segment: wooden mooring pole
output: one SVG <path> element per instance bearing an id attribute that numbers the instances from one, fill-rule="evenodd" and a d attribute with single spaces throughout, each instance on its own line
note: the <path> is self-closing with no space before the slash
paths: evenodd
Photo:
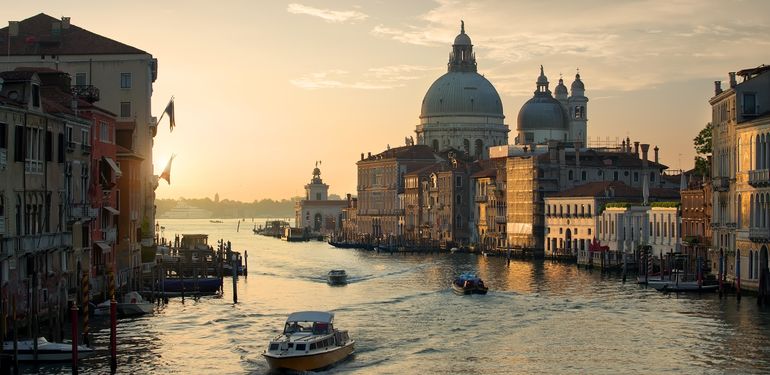
<path id="1" fill-rule="evenodd" d="M 115 297 L 115 284 L 113 272 L 109 272 L 110 312 L 110 363 L 111 373 L 114 374 L 117 368 L 117 331 L 116 327 L 117 323 L 117 303 Z"/>
<path id="2" fill-rule="evenodd" d="M 73 301 L 70 308 L 71 326 L 72 349 L 71 353 L 72 369 L 72 374 L 78 374 L 78 310 L 77 303 Z"/>

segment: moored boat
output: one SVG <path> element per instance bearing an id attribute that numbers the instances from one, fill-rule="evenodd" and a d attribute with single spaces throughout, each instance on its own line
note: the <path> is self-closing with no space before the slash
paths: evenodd
<path id="1" fill-rule="evenodd" d="M 346 358 L 353 353 L 355 341 L 350 339 L 347 331 L 335 329 L 333 325 L 334 314 L 329 312 L 311 311 L 290 313 L 286 321 L 283 333 L 269 342 L 268 348 L 263 354 L 271 369 L 285 369 L 299 371 L 308 371 L 326 368 Z"/>
<path id="2" fill-rule="evenodd" d="M 486 294 L 488 290 L 483 281 L 473 273 L 463 273 L 452 282 L 452 288 L 455 293 L 459 295 L 480 294 Z"/>
<path id="3" fill-rule="evenodd" d="M 129 292 L 124 297 L 122 302 L 118 302 L 116 306 L 117 314 L 120 316 L 132 316 L 148 314 L 153 312 L 153 303 L 147 301 L 137 292 Z M 94 315 L 109 315 L 110 311 L 110 301 L 108 300 L 99 304 L 94 311 Z"/>
<path id="4" fill-rule="evenodd" d="M 347 283 L 347 275 L 345 270 L 330 270 L 327 275 L 327 282 L 331 285 L 342 285 Z"/>
<path id="5" fill-rule="evenodd" d="M 222 284 L 222 278 L 217 277 L 195 278 L 191 278 L 169 278 L 163 280 L 161 288 L 162 293 L 169 295 L 178 295 L 182 293 L 193 294 L 214 294 L 218 292 L 220 287 Z"/>
<path id="6" fill-rule="evenodd" d="M 72 360 L 72 343 L 57 343 L 49 342 L 43 337 L 37 338 L 37 361 L 42 362 L 63 362 Z M 17 341 L 18 361 L 31 362 L 35 361 L 34 344 L 34 340 L 29 339 L 27 340 L 21 340 Z M 78 358 L 86 358 L 94 355 L 94 349 L 83 345 L 78 345 Z M 14 355 L 14 345 L 12 341 L 5 341 L 3 344 L 3 353 L 7 355 Z"/>

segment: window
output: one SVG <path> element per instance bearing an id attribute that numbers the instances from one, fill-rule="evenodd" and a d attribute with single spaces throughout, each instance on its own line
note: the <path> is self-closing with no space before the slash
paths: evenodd
<path id="1" fill-rule="evenodd" d="M 121 102 L 120 105 L 120 116 L 123 117 L 130 117 L 131 115 L 131 102 Z"/>
<path id="2" fill-rule="evenodd" d="M 614 173 L 614 179 L 616 182 L 619 178 L 618 172 L 616 170 Z"/>
<path id="3" fill-rule="evenodd" d="M 80 72 L 75 74 L 75 85 L 79 86 L 83 86 L 87 85 L 87 78 L 86 73 L 82 72 Z"/>
<path id="4" fill-rule="evenodd" d="M 573 170 L 569 170 L 568 173 L 568 180 L 572 181 L 574 178 Z"/>
<path id="5" fill-rule="evenodd" d="M 456 176 L 456 187 L 462 187 L 462 176 Z"/>
<path id="6" fill-rule="evenodd" d="M 73 135 L 73 129 L 71 126 L 67 126 L 66 129 L 66 139 L 68 143 L 72 143 L 74 142 Z"/>
<path id="7" fill-rule="evenodd" d="M 456 203 L 457 205 L 461 205 L 462 203 L 462 197 L 459 193 L 457 196 L 456 194 Z"/>
<path id="8" fill-rule="evenodd" d="M 131 73 L 121 73 L 120 76 L 120 87 L 124 89 L 126 89 L 131 88 L 132 84 L 132 78 Z"/>
<path id="9" fill-rule="evenodd" d="M 89 145 L 90 143 L 90 134 L 89 130 L 85 129 L 81 129 L 81 144 L 84 145 Z"/>
<path id="10" fill-rule="evenodd" d="M 655 172 L 650 172 L 650 182 L 654 182 L 655 180 Z"/>
<path id="11" fill-rule="evenodd" d="M 32 87 L 32 103 L 33 107 L 40 107 L 40 89 L 39 85 L 33 84 Z"/>
<path id="12" fill-rule="evenodd" d="M 634 172 L 633 177 L 634 182 L 638 182 L 639 180 L 639 176 L 638 172 Z"/>
<path id="13" fill-rule="evenodd" d="M 107 122 L 101 121 L 99 126 L 100 136 L 100 141 L 105 143 L 109 143 L 110 141 L 110 129 Z"/>
<path id="14" fill-rule="evenodd" d="M 0 123 L 0 148 L 5 149 L 7 148 L 7 124 L 3 123 Z"/>
<path id="15" fill-rule="evenodd" d="M 587 181 L 587 173 L 586 171 L 582 171 L 581 174 L 581 180 L 585 181 L 586 179 Z"/>
<path id="16" fill-rule="evenodd" d="M 321 193 L 319 192 L 317 193 L 316 194 L 316 200 L 321 200 Z"/>
<path id="17" fill-rule="evenodd" d="M 756 114 L 756 97 L 754 93 L 743 93 L 743 115 L 752 115 Z"/>

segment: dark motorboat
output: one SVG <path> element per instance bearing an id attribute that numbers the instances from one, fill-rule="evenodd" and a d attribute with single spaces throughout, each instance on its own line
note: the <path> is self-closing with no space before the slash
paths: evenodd
<path id="1" fill-rule="evenodd" d="M 333 285 L 343 285 L 347 283 L 347 275 L 345 270 L 330 270 L 327 275 L 327 280 L 328 284 Z"/>
<path id="2" fill-rule="evenodd" d="M 463 273 L 452 282 L 452 288 L 454 292 L 459 295 L 480 294 L 486 294 L 488 290 L 483 281 L 473 273 Z"/>

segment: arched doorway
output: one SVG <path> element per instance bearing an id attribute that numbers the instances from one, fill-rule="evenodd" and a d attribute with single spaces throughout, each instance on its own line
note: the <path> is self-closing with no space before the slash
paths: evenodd
<path id="1" fill-rule="evenodd" d="M 565 249 L 567 250 L 571 250 L 572 248 L 572 236 L 571 231 L 570 229 L 566 229 L 565 234 Z"/>
<path id="2" fill-rule="evenodd" d="M 320 213 L 316 213 L 314 216 L 314 225 L 313 227 L 315 232 L 320 232 L 321 227 L 322 223 L 322 216 Z"/>

